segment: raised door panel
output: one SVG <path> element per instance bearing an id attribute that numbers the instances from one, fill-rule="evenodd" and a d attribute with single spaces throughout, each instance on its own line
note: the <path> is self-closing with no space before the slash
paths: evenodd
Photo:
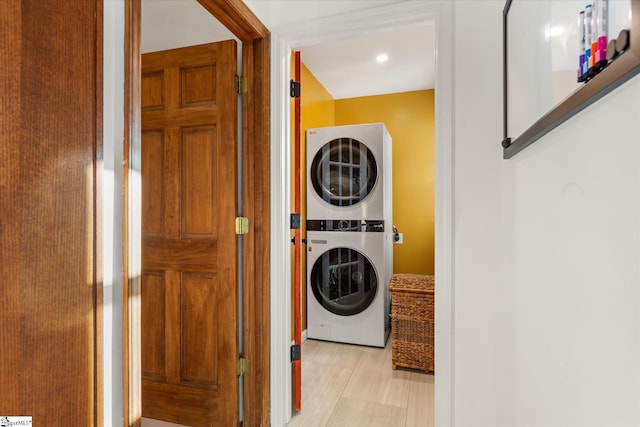
<path id="1" fill-rule="evenodd" d="M 218 344 L 217 317 L 218 313 L 217 302 L 218 276 L 213 274 L 206 274 L 193 273 L 182 275 L 180 296 L 181 308 L 181 383 L 204 388 L 218 389 Z"/>
<path id="2" fill-rule="evenodd" d="M 143 112 L 156 110 L 160 110 L 164 108 L 164 74 L 161 70 L 156 72 L 150 72 L 142 75 L 141 84 L 141 93 L 142 91 L 141 100 L 142 102 L 141 107 Z"/>
<path id="3" fill-rule="evenodd" d="M 142 356 L 141 365 L 143 378 L 163 381 L 166 380 L 165 333 L 165 286 L 164 275 L 161 273 L 146 273 L 142 275 L 141 296 L 141 324 L 145 332 L 142 336 L 141 351 Z"/>
<path id="4" fill-rule="evenodd" d="M 163 232 L 163 212 L 164 190 L 163 186 L 164 148 L 164 131 L 151 130 L 142 133 L 142 143 L 145 148 L 142 152 L 142 162 L 145 166 L 142 170 L 142 180 L 145 184 L 142 188 L 142 233 L 146 235 L 153 235 L 160 236 Z"/>
<path id="5" fill-rule="evenodd" d="M 213 105 L 216 101 L 216 88 L 215 84 L 216 78 L 216 67 L 215 63 L 201 65 L 190 67 L 184 67 L 180 68 L 180 104 L 182 108 L 206 105 Z"/>
<path id="6" fill-rule="evenodd" d="M 184 128 L 181 133 L 181 147 L 182 175 L 180 192 L 182 200 L 182 211 L 181 220 L 182 236 L 187 237 L 216 238 L 217 218 L 215 213 L 217 180 L 217 138 L 215 126 Z"/>
<path id="7" fill-rule="evenodd" d="M 160 270 L 184 272 L 205 272 L 217 271 L 218 267 L 216 254 L 218 251 L 218 242 L 214 240 L 167 239 L 151 237 L 143 238 L 142 246 L 143 260 L 143 270 L 148 271 Z"/>

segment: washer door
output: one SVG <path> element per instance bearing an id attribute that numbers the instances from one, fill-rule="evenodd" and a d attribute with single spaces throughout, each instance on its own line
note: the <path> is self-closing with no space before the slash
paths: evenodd
<path id="1" fill-rule="evenodd" d="M 372 190 L 376 182 L 378 173 L 377 166 L 374 155 L 365 145 L 356 139 L 346 138 L 337 138 L 324 145 L 315 155 L 311 166 L 310 175 L 313 187 L 317 194 L 328 203 L 335 206 L 349 206 L 354 205 L 365 199 Z"/>
<path id="2" fill-rule="evenodd" d="M 378 279 L 374 266 L 366 256 L 357 250 L 341 247 L 328 250 L 317 259 L 313 266 L 310 277 L 310 285 L 317 301 L 327 310 L 337 315 L 348 316 L 357 314 L 365 310 L 374 300 L 378 286 Z"/>

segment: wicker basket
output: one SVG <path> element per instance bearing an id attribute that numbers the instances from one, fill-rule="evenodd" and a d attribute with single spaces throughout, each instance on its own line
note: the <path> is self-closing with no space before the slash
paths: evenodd
<path id="1" fill-rule="evenodd" d="M 399 366 L 433 372 L 434 366 L 434 277 L 427 275 L 405 274 L 396 274 L 392 276 L 389 288 L 391 293 L 392 349 L 392 366 L 394 370 Z"/>

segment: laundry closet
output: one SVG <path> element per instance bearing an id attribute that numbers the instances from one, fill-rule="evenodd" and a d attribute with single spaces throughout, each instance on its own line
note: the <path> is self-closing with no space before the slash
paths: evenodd
<path id="1" fill-rule="evenodd" d="M 419 369 L 407 369 L 400 363 L 395 371 L 392 361 L 391 300 L 389 285 L 394 273 L 414 273 L 433 276 L 434 229 L 434 89 L 429 89 L 343 98 L 333 97 L 305 63 L 303 49 L 300 79 L 301 87 L 300 141 L 302 146 L 300 155 L 302 250 L 301 286 L 302 366 L 302 408 L 290 422 L 291 427 L 309 425 L 332 425 L 352 418 L 361 421 L 381 412 L 385 414 L 371 425 L 387 417 L 400 425 L 431 425 L 433 414 L 433 375 Z M 383 396 L 394 393 L 393 402 Z M 403 407 L 402 415 L 393 411 Z M 357 408 L 345 406 L 356 402 Z"/>
<path id="2" fill-rule="evenodd" d="M 392 204 L 392 138 L 383 123 L 309 129 L 306 131 L 307 149 L 306 163 L 307 179 L 307 221 L 307 337 L 340 342 L 384 347 L 389 333 L 389 293 L 388 286 L 393 267 Z"/>

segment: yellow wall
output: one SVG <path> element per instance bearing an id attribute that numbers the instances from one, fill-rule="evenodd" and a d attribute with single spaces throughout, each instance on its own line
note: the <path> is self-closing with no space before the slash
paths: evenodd
<path id="1" fill-rule="evenodd" d="M 434 217 L 435 213 L 434 198 L 434 139 L 434 90 L 421 90 L 409 92 L 336 100 L 335 105 L 335 125 L 339 125 L 384 122 L 393 140 L 393 222 L 403 234 L 404 244 L 394 246 L 394 273 L 434 274 Z"/>
<path id="2" fill-rule="evenodd" d="M 394 223 L 404 235 L 404 245 L 394 245 L 394 274 L 403 272 L 433 275 L 434 269 L 434 90 L 427 90 L 357 98 L 334 100 L 328 92 L 302 63 L 301 70 L 301 108 L 302 150 L 301 154 L 302 204 L 302 235 L 306 238 L 306 185 L 305 163 L 306 151 L 305 131 L 310 128 L 352 124 L 384 122 L 393 139 L 393 195 Z M 306 330 L 306 246 L 303 245 L 302 284 L 302 328 Z"/>
<path id="3" fill-rule="evenodd" d="M 309 128 L 335 126 L 335 101 L 329 93 L 308 69 L 304 64 L 301 64 L 301 72 L 302 76 L 301 81 L 301 107 L 302 111 L 301 118 L 301 125 L 303 133 Z"/>

